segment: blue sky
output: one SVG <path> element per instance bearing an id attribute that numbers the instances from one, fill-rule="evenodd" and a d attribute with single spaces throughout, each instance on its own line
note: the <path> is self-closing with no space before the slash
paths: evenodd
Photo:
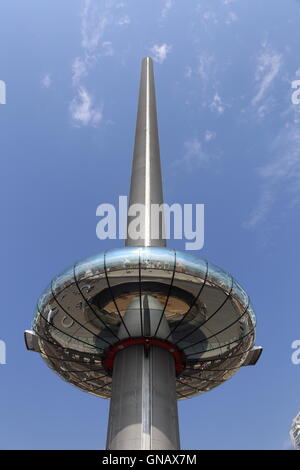
<path id="1" fill-rule="evenodd" d="M 0 449 L 101 449 L 105 444 L 108 402 L 86 394 L 65 383 L 48 368 L 37 354 L 26 352 L 22 332 L 30 327 L 37 299 L 51 278 L 75 261 L 121 243 L 117 241 L 100 241 L 96 236 L 96 207 L 103 202 L 116 203 L 119 195 L 128 194 L 141 58 L 147 55 L 154 57 L 160 133 L 161 153 L 166 202 L 205 203 L 205 245 L 199 254 L 233 274 L 249 292 L 257 314 L 257 344 L 264 345 L 264 353 L 256 367 L 243 369 L 228 382 L 208 393 L 179 404 L 182 449 L 275 449 L 290 448 L 288 433 L 292 419 L 300 409 L 300 367 L 291 363 L 291 343 L 300 337 L 298 294 L 300 179 L 300 106 L 291 103 L 291 81 L 300 77 L 299 40 L 300 2 L 295 0 L 281 2 L 253 0 L 162 0 L 140 1 L 69 0 L 33 1 L 2 0 L 0 10 L 0 79 L 7 84 L 7 104 L 0 105 L 2 312 L 0 319 L 0 338 L 7 344 L 7 365 L 0 365 Z M 184 250 L 184 241 L 169 242 L 172 247 Z"/>

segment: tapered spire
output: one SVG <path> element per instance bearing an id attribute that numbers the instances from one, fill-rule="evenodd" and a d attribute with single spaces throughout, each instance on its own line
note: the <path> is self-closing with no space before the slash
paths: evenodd
<path id="1" fill-rule="evenodd" d="M 140 87 L 134 150 L 129 201 L 129 210 L 128 217 L 126 246 L 165 246 L 166 244 L 163 234 L 163 216 L 155 217 L 152 211 L 152 219 L 151 216 L 151 208 L 154 204 L 161 205 L 163 202 L 163 195 L 158 130 L 153 66 L 153 60 L 149 57 L 145 57 L 142 62 Z M 134 204 L 141 204 L 144 208 L 143 214 L 141 218 L 140 237 L 135 240 L 129 226 L 139 214 L 134 209 Z"/>

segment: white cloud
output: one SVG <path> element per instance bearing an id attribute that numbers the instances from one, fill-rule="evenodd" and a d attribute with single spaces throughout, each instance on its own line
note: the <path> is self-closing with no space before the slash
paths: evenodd
<path id="1" fill-rule="evenodd" d="M 131 21 L 129 16 L 127 14 L 125 15 L 118 20 L 117 24 L 121 26 L 130 24 Z"/>
<path id="2" fill-rule="evenodd" d="M 215 139 L 216 137 L 216 132 L 208 130 L 206 130 L 205 134 L 205 138 L 204 136 L 206 142 L 209 142 Z"/>
<path id="3" fill-rule="evenodd" d="M 79 57 L 76 57 L 72 65 L 72 80 L 74 85 L 75 85 L 80 82 L 83 77 L 87 75 L 87 62 Z"/>
<path id="4" fill-rule="evenodd" d="M 218 62 L 212 54 L 203 53 L 198 57 L 196 65 L 192 67 L 190 65 L 185 67 L 184 77 L 190 80 L 193 76 L 193 83 L 199 85 L 199 89 L 198 93 L 201 93 L 201 104 L 203 108 L 208 108 L 213 112 L 221 115 L 225 112 L 226 108 L 230 107 L 230 103 L 225 103 L 221 97 L 218 91 L 220 84 L 220 80 L 218 76 Z M 201 83 L 197 84 L 197 83 L 200 78 Z"/>
<path id="5" fill-rule="evenodd" d="M 262 101 L 258 106 L 256 111 L 257 117 L 259 120 L 263 120 L 271 111 L 273 106 L 274 106 L 274 101 L 273 97 L 269 96 L 263 100 Z"/>
<path id="6" fill-rule="evenodd" d="M 235 22 L 239 20 L 239 18 L 237 14 L 235 12 L 231 11 L 232 12 L 229 12 L 227 19 L 225 21 L 226 24 L 229 25 L 230 25 Z"/>
<path id="7" fill-rule="evenodd" d="M 292 118 L 288 124 L 281 130 L 271 148 L 272 160 L 262 165 L 257 171 L 261 181 L 261 195 L 256 206 L 253 210 L 248 221 L 244 224 L 248 228 L 253 228 L 259 223 L 264 221 L 271 208 L 278 199 L 285 199 L 290 206 L 300 206 L 300 105 L 291 105 L 288 112 L 292 114 Z"/>
<path id="8" fill-rule="evenodd" d="M 198 61 L 198 65 L 196 69 L 196 73 L 199 74 L 204 86 L 207 86 L 212 80 L 212 75 L 214 75 L 215 62 L 214 55 L 203 54 L 199 57 Z"/>
<path id="9" fill-rule="evenodd" d="M 174 5 L 174 0 L 165 0 L 161 13 L 160 17 L 161 19 L 165 19 L 171 9 Z"/>
<path id="10" fill-rule="evenodd" d="M 192 169 L 195 165 L 200 166 L 204 163 L 208 163 L 206 162 L 210 159 L 209 158 L 207 154 L 203 149 L 203 146 L 201 141 L 197 138 L 193 138 L 193 139 L 186 141 L 184 144 L 185 151 L 183 159 L 184 163 L 187 165 L 188 169 Z"/>
<path id="11" fill-rule="evenodd" d="M 191 67 L 190 66 L 186 66 L 188 67 L 185 67 L 184 77 L 188 79 L 190 79 L 192 76 L 192 72 L 193 72 Z"/>
<path id="12" fill-rule="evenodd" d="M 160 45 L 156 44 L 150 49 L 150 50 L 153 56 L 153 60 L 160 64 L 161 64 L 166 60 L 167 56 L 167 55 L 170 51 L 172 47 L 173 46 L 168 45 L 165 43 Z"/>
<path id="13" fill-rule="evenodd" d="M 262 193 L 258 204 L 256 208 L 252 210 L 252 211 L 248 220 L 244 222 L 244 227 L 247 228 L 251 229 L 256 227 L 265 217 L 273 200 L 272 193 L 271 191 L 266 188 L 265 188 Z"/>
<path id="14" fill-rule="evenodd" d="M 100 8 L 98 3 L 91 0 L 85 0 L 84 5 L 81 16 L 81 29 L 82 41 L 81 43 L 84 50 L 89 54 L 94 53 L 97 48 L 102 37 L 105 29 L 110 22 L 111 18 L 110 9 L 105 7 L 108 3 L 104 1 L 104 8 Z"/>
<path id="15" fill-rule="evenodd" d="M 117 2 L 114 0 L 102 0 L 101 2 L 93 0 L 83 0 L 83 7 L 81 13 L 81 42 L 82 52 L 81 56 L 75 58 L 72 64 L 72 82 L 75 89 L 75 96 L 70 105 L 71 116 L 77 125 L 97 125 L 102 119 L 102 112 L 95 106 L 91 97 L 83 83 L 83 79 L 88 77 L 90 71 L 97 63 L 101 56 L 114 56 L 114 50 L 112 42 L 106 38 L 107 32 L 110 32 L 113 26 L 123 25 L 131 23 L 128 15 L 121 11 L 126 5 L 122 2 Z"/>
<path id="16" fill-rule="evenodd" d="M 279 72 L 281 68 L 282 64 L 282 56 L 274 51 L 265 43 L 264 43 L 258 57 L 257 61 L 257 65 L 255 75 L 255 79 L 257 83 L 257 91 L 252 101 L 253 106 L 257 105 L 265 96 Z"/>
<path id="17" fill-rule="evenodd" d="M 206 144 L 211 140 L 215 138 L 216 134 L 210 131 L 206 131 L 204 138 L 204 141 L 202 141 L 197 137 L 189 139 L 184 142 L 184 152 L 182 157 L 174 161 L 173 166 L 176 168 L 181 168 L 188 171 L 193 171 L 197 168 L 205 166 L 213 159 L 218 157 L 215 155 L 210 155 L 206 149 Z"/>
<path id="18" fill-rule="evenodd" d="M 70 107 L 71 116 L 75 123 L 79 126 L 96 125 L 100 123 L 102 119 L 102 113 L 100 109 L 96 109 L 91 96 L 88 92 L 85 87 L 79 87 L 77 96 L 72 100 Z"/>
<path id="19" fill-rule="evenodd" d="M 196 10 L 199 15 L 200 20 L 202 24 L 202 30 L 203 28 L 208 32 L 206 33 L 211 33 L 210 29 L 212 25 L 219 25 L 220 23 L 224 23 L 230 25 L 235 22 L 239 20 L 238 16 L 234 11 L 230 10 L 230 11 L 222 9 L 220 10 L 212 8 L 206 10 L 205 2 L 203 2 L 198 4 Z M 224 5 L 230 5 L 235 0 L 222 1 Z"/>
<path id="20" fill-rule="evenodd" d="M 103 54 L 106 56 L 112 56 L 114 54 L 114 50 L 111 41 L 104 41 L 102 44 Z"/>
<path id="21" fill-rule="evenodd" d="M 210 105 L 209 104 L 209 109 L 210 107 L 211 111 L 215 112 L 220 115 L 224 113 L 225 109 L 225 105 L 217 92 L 216 92 Z"/>
<path id="22" fill-rule="evenodd" d="M 48 73 L 44 75 L 41 82 L 43 88 L 47 88 L 47 89 L 51 87 L 52 83 L 52 79 L 50 75 L 50 73 L 49 75 Z"/>
<path id="23" fill-rule="evenodd" d="M 206 22 L 212 22 L 214 24 L 218 24 L 218 20 L 216 14 L 213 10 L 207 10 L 209 11 L 205 11 L 202 15 L 202 19 Z"/>

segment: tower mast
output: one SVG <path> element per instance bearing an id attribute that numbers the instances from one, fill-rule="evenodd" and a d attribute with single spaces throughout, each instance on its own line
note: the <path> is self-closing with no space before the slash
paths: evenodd
<path id="1" fill-rule="evenodd" d="M 113 370 L 113 381 L 106 449 L 115 450 L 159 450 L 166 449 L 175 450 L 180 448 L 176 387 L 175 361 L 170 352 L 156 345 L 152 345 L 148 348 L 142 344 L 134 344 L 134 339 L 132 345 L 117 353 Z M 154 79 L 152 58 L 147 57 L 142 60 L 141 78 L 130 191 L 126 246 L 135 247 L 159 246 L 164 247 L 166 243 L 163 237 L 163 218 L 151 220 L 151 204 L 163 204 L 163 196 L 159 144 Z M 163 311 L 163 307 L 156 298 L 148 294 L 143 295 L 141 291 L 139 296 L 129 305 L 124 316 L 124 322 L 128 325 L 133 338 L 141 336 L 164 338 L 169 336 L 170 330 Z M 134 217 L 130 212 L 136 204 L 141 204 L 144 209 L 139 239 L 134 239 L 130 232 L 130 222 Z M 121 324 L 118 336 L 124 338 L 125 331 Z M 153 237 L 154 231 L 159 236 Z"/>
<path id="2" fill-rule="evenodd" d="M 126 246 L 166 246 L 166 242 L 163 236 L 163 218 L 162 213 L 159 220 L 151 220 L 151 204 L 163 205 L 163 193 L 158 130 L 156 105 L 155 86 L 153 68 L 153 60 L 149 57 L 145 57 L 142 62 L 139 98 L 133 159 L 129 200 L 129 212 L 134 209 L 133 204 L 141 204 L 144 208 L 140 233 L 140 238 L 136 239 L 132 238 L 130 232 L 130 223 L 134 217 L 133 215 L 128 215 Z M 157 237 L 152 236 L 156 231 Z"/>

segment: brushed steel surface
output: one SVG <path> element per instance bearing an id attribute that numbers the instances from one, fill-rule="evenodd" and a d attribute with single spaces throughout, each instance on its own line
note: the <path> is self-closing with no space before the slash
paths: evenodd
<path id="1" fill-rule="evenodd" d="M 115 360 L 113 375 L 112 397 L 110 403 L 110 410 L 107 440 L 107 450 L 176 450 L 180 449 L 175 376 L 175 364 L 172 355 L 167 351 L 153 345 L 147 354 L 143 345 L 134 345 L 118 353 Z"/>
<path id="2" fill-rule="evenodd" d="M 127 239 L 125 243 L 126 246 L 165 246 L 166 242 L 163 235 L 163 216 L 156 220 L 151 220 L 151 204 L 163 204 L 163 194 L 159 142 L 156 105 L 155 88 L 153 68 L 153 63 L 151 58 L 147 57 L 142 62 L 138 109 L 137 116 L 135 140 L 132 168 L 131 182 L 129 199 L 127 229 Z M 140 232 L 140 238 L 134 240 L 130 235 L 128 228 L 130 223 L 135 217 L 129 213 L 134 204 L 142 204 L 144 207 L 144 214 L 142 226 Z M 153 228 L 158 233 L 158 237 L 153 237 Z"/>
<path id="3" fill-rule="evenodd" d="M 180 448 L 176 388 L 176 379 L 174 358 L 168 351 L 156 346 L 146 348 L 142 345 L 133 345 L 117 353 L 114 364 L 112 392 L 107 439 L 107 449 L 112 450 L 175 450 Z M 150 330 L 156 328 L 159 301 L 150 296 L 143 296 L 141 307 L 143 320 L 145 324 L 145 317 L 149 314 Z M 136 317 L 135 299 L 125 313 L 125 320 L 128 325 L 133 324 Z M 161 322 L 161 331 L 167 334 L 170 332 L 167 320 L 163 315 Z M 125 333 L 121 325 L 120 332 Z M 154 311 L 150 310 L 153 305 Z"/>

